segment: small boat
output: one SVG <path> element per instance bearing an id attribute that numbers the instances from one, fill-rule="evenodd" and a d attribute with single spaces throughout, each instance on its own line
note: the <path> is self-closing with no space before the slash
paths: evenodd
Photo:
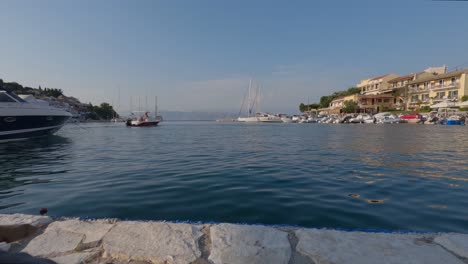
<path id="1" fill-rule="evenodd" d="M 359 114 L 358 116 L 349 120 L 350 123 L 373 123 L 374 120 L 373 117 L 367 114 Z"/>
<path id="2" fill-rule="evenodd" d="M 51 106 L 48 102 L 41 100 L 37 100 L 32 96 L 28 97 L 26 100 L 21 98 L 12 92 L 0 90 L 0 142 L 7 141 L 17 140 L 49 135 L 58 131 L 73 115 L 65 109 Z"/>
<path id="3" fill-rule="evenodd" d="M 127 119 L 126 124 L 126 126 L 131 127 L 153 127 L 158 125 L 162 120 L 162 118 L 158 116 L 151 117 L 148 112 L 139 112 L 141 113 L 145 113 L 141 116 L 135 115 L 135 113 L 132 113 L 131 117 Z"/>
<path id="4" fill-rule="evenodd" d="M 420 114 L 416 113 L 415 114 L 411 114 L 405 115 L 400 116 L 400 119 L 404 120 L 408 123 L 416 124 L 417 123 L 424 123 L 422 122 L 426 121 L 424 117 Z"/>
<path id="5" fill-rule="evenodd" d="M 449 117 L 446 122 L 446 125 L 465 125 L 465 118 L 459 115 L 453 115 Z"/>

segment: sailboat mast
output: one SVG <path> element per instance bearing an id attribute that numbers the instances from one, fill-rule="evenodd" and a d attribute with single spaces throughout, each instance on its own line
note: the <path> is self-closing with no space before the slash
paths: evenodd
<path id="1" fill-rule="evenodd" d="M 250 117 L 251 107 L 251 89 L 252 79 L 249 80 L 249 85 L 248 100 L 248 117 Z"/>
<path id="2" fill-rule="evenodd" d="M 157 108 L 157 96 L 155 96 L 155 118 L 156 118 L 158 114 L 157 113 L 158 109 Z"/>
<path id="3" fill-rule="evenodd" d="M 259 83 L 258 88 L 257 103 L 257 108 L 258 106 L 257 112 L 261 112 L 260 103 L 261 98 L 260 100 L 261 93 L 260 90 L 261 86 Z"/>

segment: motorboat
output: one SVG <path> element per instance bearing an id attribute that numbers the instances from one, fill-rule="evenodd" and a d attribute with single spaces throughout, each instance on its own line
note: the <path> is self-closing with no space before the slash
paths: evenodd
<path id="1" fill-rule="evenodd" d="M 27 97 L 27 100 L 23 99 L 14 93 L 0 89 L 0 142 L 25 139 L 29 138 L 49 135 L 58 131 L 73 115 L 65 109 L 52 106 L 47 102 L 42 100 L 36 100 L 33 96 Z"/>
<path id="2" fill-rule="evenodd" d="M 368 114 L 359 114 L 358 116 L 350 119 L 349 122 L 350 123 L 373 123 L 374 121 L 373 117 Z"/>
<path id="3" fill-rule="evenodd" d="M 283 122 L 281 118 L 275 115 L 274 115 L 267 113 L 257 113 L 256 115 L 259 122 L 270 123 L 281 123 Z"/>
<path id="4" fill-rule="evenodd" d="M 294 122 L 293 117 L 282 114 L 279 115 L 279 116 L 282 122 L 285 123 L 294 123 L 298 121 L 295 121 Z"/>
<path id="5" fill-rule="evenodd" d="M 376 122 L 380 124 L 389 124 L 402 123 L 406 123 L 406 121 L 401 119 L 397 116 L 392 114 L 387 114 L 389 115 L 384 115 L 378 118 L 377 118 Z"/>
<path id="6" fill-rule="evenodd" d="M 259 122 L 258 118 L 255 116 L 251 116 L 249 117 L 240 117 L 236 120 L 239 122 Z"/>
<path id="7" fill-rule="evenodd" d="M 149 112 L 143 112 L 139 111 L 137 112 L 133 112 L 126 122 L 126 126 L 131 127 L 153 127 L 158 125 L 162 120 L 163 119 L 159 116 L 156 115 L 151 117 Z M 140 116 L 136 113 L 144 113 L 144 114 Z"/>
<path id="8" fill-rule="evenodd" d="M 446 123 L 446 125 L 465 125 L 465 117 L 458 115 L 453 115 L 449 117 L 448 116 Z"/>
<path id="9" fill-rule="evenodd" d="M 420 114 L 416 113 L 415 114 L 411 114 L 405 115 L 400 116 L 400 119 L 404 120 L 408 123 L 416 124 L 417 123 L 422 123 L 427 120 Z"/>

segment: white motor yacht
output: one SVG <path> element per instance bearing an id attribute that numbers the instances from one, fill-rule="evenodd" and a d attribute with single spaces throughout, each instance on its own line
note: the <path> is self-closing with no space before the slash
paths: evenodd
<path id="1" fill-rule="evenodd" d="M 275 115 L 274 115 L 267 113 L 257 113 L 257 117 L 259 122 L 270 123 L 281 123 L 283 122 L 281 118 Z"/>
<path id="2" fill-rule="evenodd" d="M 59 130 L 73 115 L 64 109 L 51 106 L 45 101 L 30 98 L 26 101 L 15 94 L 4 90 L 0 90 L 0 142 L 5 141 L 17 140 L 24 139 L 52 134 Z"/>

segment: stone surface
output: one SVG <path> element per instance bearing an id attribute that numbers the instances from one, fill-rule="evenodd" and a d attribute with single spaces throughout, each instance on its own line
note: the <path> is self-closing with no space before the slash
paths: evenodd
<path id="1" fill-rule="evenodd" d="M 253 226 L 226 224 L 213 225 L 210 229 L 212 249 L 208 260 L 216 264 L 233 263 L 263 263 L 267 264 L 280 263 L 288 263 L 291 255 L 291 246 L 290 246 L 287 233 L 270 227 L 260 226 Z"/>
<path id="2" fill-rule="evenodd" d="M 434 242 L 442 246 L 448 250 L 456 254 L 461 257 L 468 259 L 468 234 L 447 233 L 449 234 L 444 234 L 437 236 L 434 240 Z"/>
<path id="3" fill-rule="evenodd" d="M 115 226 L 109 233 L 105 235 L 103 240 L 104 258 L 109 259 L 125 260 L 144 261 L 156 263 L 189 263 L 194 261 L 201 256 L 197 241 L 202 236 L 201 226 L 195 226 L 187 224 L 176 224 L 160 222 L 119 222 Z"/>
<path id="4" fill-rule="evenodd" d="M 47 228 L 44 233 L 36 237 L 28 243 L 26 247 L 21 251 L 31 255 L 36 256 L 53 256 L 75 250 L 83 239 L 84 239 L 84 235 L 65 231 L 57 229 L 51 229 Z"/>
<path id="5" fill-rule="evenodd" d="M 53 221 L 51 217 L 45 216 L 37 216 L 33 215 L 17 214 L 0 214 L 0 227 L 3 226 L 8 226 L 29 225 L 39 227 L 46 225 Z"/>
<path id="6" fill-rule="evenodd" d="M 57 263 L 58 264 L 79 264 L 86 263 L 85 261 L 95 255 L 95 253 L 91 252 L 83 252 L 81 253 L 76 253 L 58 257 L 51 258 L 51 260 Z"/>
<path id="7" fill-rule="evenodd" d="M 7 252 L 8 252 L 11 246 L 10 244 L 3 242 L 1 242 L 0 245 L 0 251 Z"/>
<path id="8" fill-rule="evenodd" d="M 458 264 L 463 264 L 463 262 L 455 256 L 446 251 L 436 244 L 431 243 L 431 239 L 420 235 L 350 232 L 346 232 L 330 230 L 301 229 L 294 232 L 299 240 L 296 250 L 301 254 L 310 258 L 316 263 L 327 263 L 339 264 L 343 263 L 352 264 L 370 264 L 377 263 L 388 264 L 392 263 L 399 264 L 403 263 L 410 264 L 418 264 L 422 263 L 429 264 L 451 263 Z"/>
<path id="9" fill-rule="evenodd" d="M 84 235 L 84 239 L 82 243 L 86 244 L 99 242 L 109 231 L 115 224 L 111 224 L 104 220 L 88 221 L 83 221 L 75 219 L 71 219 L 73 220 L 57 221 L 49 225 L 48 230 L 61 230 L 73 233 L 82 234 Z"/>

